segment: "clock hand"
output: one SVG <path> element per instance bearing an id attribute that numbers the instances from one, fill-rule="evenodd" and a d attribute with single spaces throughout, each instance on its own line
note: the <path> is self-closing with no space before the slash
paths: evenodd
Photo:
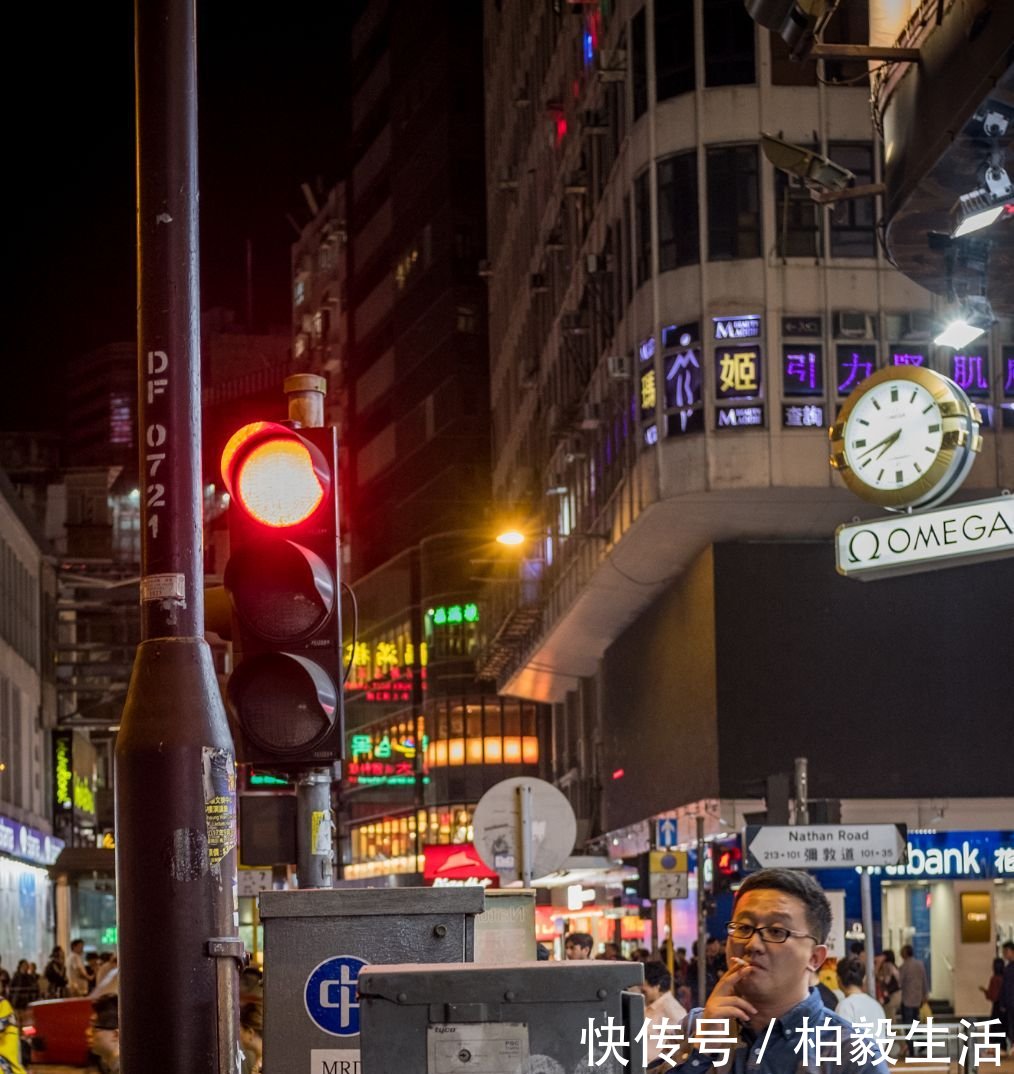
<path id="1" fill-rule="evenodd" d="M 876 457 L 879 459 L 897 440 L 900 436 L 902 430 L 899 428 L 886 442 L 881 450 Z"/>
<path id="2" fill-rule="evenodd" d="M 899 429 L 892 434 L 866 449 L 860 454 L 860 458 L 864 457 L 882 446 L 884 451 L 895 442 L 901 434 L 901 430 Z"/>

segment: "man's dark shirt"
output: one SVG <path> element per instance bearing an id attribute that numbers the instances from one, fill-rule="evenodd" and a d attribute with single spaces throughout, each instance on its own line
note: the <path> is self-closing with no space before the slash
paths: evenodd
<path id="1" fill-rule="evenodd" d="M 733 1054 L 731 1066 L 717 1068 L 732 1074 L 792 1074 L 797 1071 L 812 1074 L 888 1074 L 890 1069 L 886 1062 L 878 1059 L 881 1051 L 872 1040 L 863 1046 L 860 1059 L 853 1058 L 855 1034 L 851 1023 L 823 1005 L 818 991 L 814 987 L 805 999 L 775 1022 L 769 1034 L 766 1027 L 759 1034 L 748 1027 L 742 1027 L 739 1036 L 740 1043 Z M 818 1063 L 815 1057 L 818 1038 L 811 1030 L 826 1024 L 841 1027 L 840 1061 L 826 1060 Z M 715 1069 L 713 1060 L 721 1056 L 701 1055 L 695 1049 L 684 1059 L 682 1049 L 675 1070 L 685 1074 L 708 1074 Z M 684 1036 L 702 1015 L 703 1008 L 694 1008 L 684 1023 Z M 804 1063 L 801 1031 L 806 1018 L 811 1044 Z M 758 1065 L 757 1057 L 763 1046 L 763 1055 Z"/>

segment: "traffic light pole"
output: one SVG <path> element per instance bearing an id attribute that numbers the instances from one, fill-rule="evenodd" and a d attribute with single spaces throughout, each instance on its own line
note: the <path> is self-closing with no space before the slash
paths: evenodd
<path id="1" fill-rule="evenodd" d="M 139 388 L 138 429 L 142 521 L 141 636 L 116 746 L 116 853 L 121 1069 L 124 1074 L 231 1074 L 237 1063 L 238 979 L 234 963 L 243 951 L 238 936 L 235 763 L 233 746 L 203 626 L 197 173 L 196 30 L 194 0 L 135 0 Z"/>

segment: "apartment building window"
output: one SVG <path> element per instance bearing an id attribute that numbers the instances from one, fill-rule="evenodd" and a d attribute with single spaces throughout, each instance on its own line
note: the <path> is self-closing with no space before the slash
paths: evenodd
<path id="1" fill-rule="evenodd" d="M 755 62 L 755 24 L 740 0 L 709 0 L 702 4 L 705 66 L 705 85 L 709 87 L 751 84 L 756 81 Z"/>
<path id="2" fill-rule="evenodd" d="M 654 12 L 654 31 L 656 74 L 656 100 L 661 101 L 695 90 L 694 23 L 693 0 L 656 0 Z"/>
<path id="3" fill-rule="evenodd" d="M 876 253 L 876 199 L 871 197 L 842 200 L 833 204 L 830 213 L 831 256 L 845 258 L 873 258 Z M 837 143 L 831 142 L 827 151 L 831 159 L 855 173 L 855 186 L 861 186 L 873 183 L 873 146 L 869 143 Z"/>
<path id="4" fill-rule="evenodd" d="M 646 15 L 643 8 L 631 19 L 631 58 L 633 119 L 636 120 L 647 111 L 648 102 Z"/>
<path id="5" fill-rule="evenodd" d="M 823 33 L 824 40 L 835 43 L 865 45 L 869 43 L 870 14 L 868 0 L 849 0 L 848 4 L 838 4 Z M 854 86 L 869 86 L 869 63 L 860 59 L 835 58 L 823 60 L 823 77 L 826 82 Z M 811 63 L 801 66 L 816 66 Z"/>
<path id="6" fill-rule="evenodd" d="M 777 230 L 776 245 L 778 256 L 783 258 L 792 257 L 817 258 L 821 253 L 820 236 L 821 210 L 801 181 L 780 169 L 775 169 L 775 225 Z M 809 149 L 817 149 L 813 144 L 804 146 Z"/>
<path id="7" fill-rule="evenodd" d="M 622 241 L 619 248 L 619 253 L 622 264 L 623 296 L 623 308 L 625 309 L 631 300 L 633 291 L 632 274 L 631 239 L 631 203 L 629 195 L 625 195 L 623 200 L 622 227 Z"/>
<path id="8" fill-rule="evenodd" d="M 707 147 L 708 239 L 708 256 L 711 261 L 760 257 L 761 246 L 758 171 L 758 151 L 755 145 Z"/>
<path id="9" fill-rule="evenodd" d="M 665 158 L 658 163 L 658 183 L 659 271 L 665 271 L 699 262 L 699 223 L 697 169 L 697 152 L 691 151 Z"/>
<path id="10" fill-rule="evenodd" d="M 634 180 L 635 246 L 636 276 L 636 285 L 639 286 L 648 280 L 651 274 L 652 250 L 652 236 L 649 173 L 644 172 Z"/>

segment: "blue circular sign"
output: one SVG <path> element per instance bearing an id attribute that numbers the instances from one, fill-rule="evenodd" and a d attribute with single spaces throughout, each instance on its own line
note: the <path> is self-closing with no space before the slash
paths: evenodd
<path id="1" fill-rule="evenodd" d="M 365 960 L 349 955 L 339 955 L 320 962 L 308 976 L 304 991 L 304 1002 L 308 1015 L 318 1028 L 331 1035 L 345 1037 L 359 1034 L 359 1001 L 357 987 L 358 976 L 362 968 L 368 964 Z"/>

